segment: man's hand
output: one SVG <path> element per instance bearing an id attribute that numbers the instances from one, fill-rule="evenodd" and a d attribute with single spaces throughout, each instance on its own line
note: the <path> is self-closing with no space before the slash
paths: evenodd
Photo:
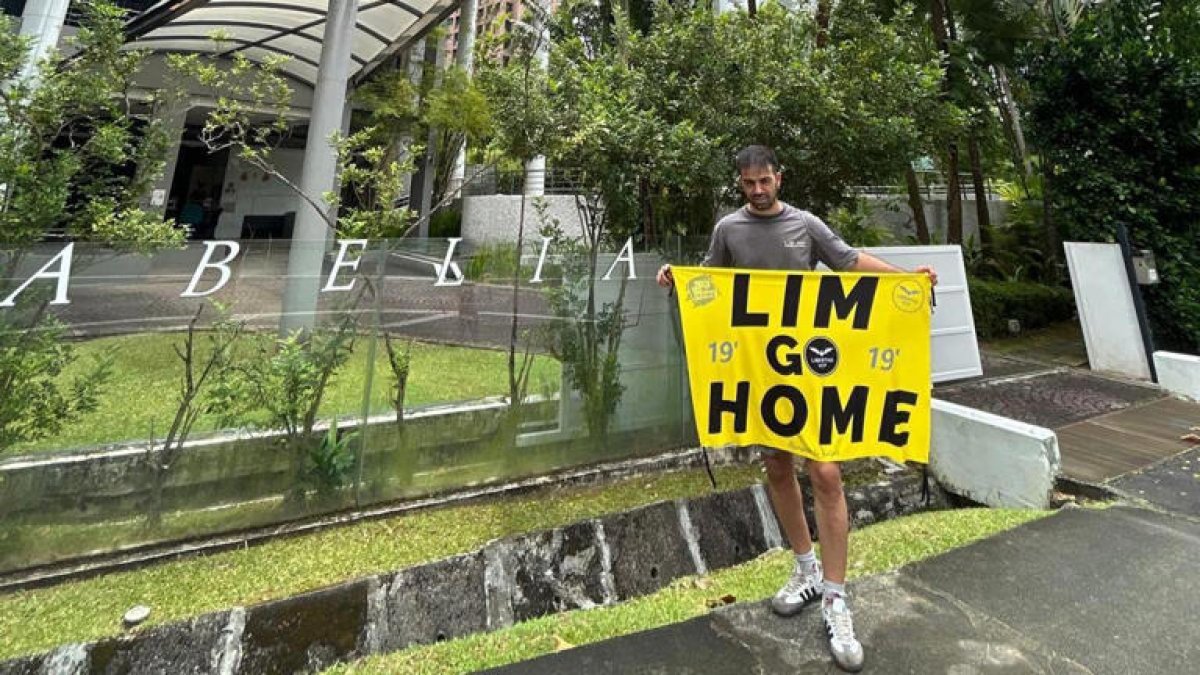
<path id="1" fill-rule="evenodd" d="M 665 263 L 658 272 L 656 279 L 659 286 L 666 288 L 670 288 L 674 286 L 674 281 L 671 269 L 671 265 Z"/>
<path id="2" fill-rule="evenodd" d="M 858 259 L 852 271 L 892 273 L 902 272 L 905 271 L 874 256 L 869 254 L 864 251 L 860 251 Z M 933 267 L 926 265 L 915 267 L 914 273 L 923 273 L 927 275 L 931 281 L 931 285 L 936 286 L 939 277 Z"/>

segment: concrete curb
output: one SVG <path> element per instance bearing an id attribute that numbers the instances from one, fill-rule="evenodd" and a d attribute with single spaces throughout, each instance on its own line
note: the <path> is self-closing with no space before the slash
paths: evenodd
<path id="1" fill-rule="evenodd" d="M 1061 464 L 1057 435 L 1051 430 L 934 398 L 930 465 L 930 471 L 947 490 L 992 507 L 1025 508 L 1048 508 Z"/>
<path id="2" fill-rule="evenodd" d="M 1200 401 L 1200 356 L 1162 351 L 1156 351 L 1153 355 L 1159 386 L 1176 395 L 1195 401 Z"/>
<path id="3" fill-rule="evenodd" d="M 201 616 L 87 644 L 67 645 L 49 652 L 0 663 L 0 675 L 69 675 L 112 672 L 145 673 L 171 672 L 235 674 L 318 671 L 338 662 L 496 629 L 525 620 L 573 609 L 609 605 L 658 590 L 679 577 L 724 568 L 755 558 L 780 543 L 778 524 L 765 508 L 761 485 L 672 502 L 662 502 L 549 530 L 495 540 L 480 550 L 397 571 L 359 579 L 297 596 Z M 921 475 L 908 475 L 846 491 L 851 518 L 857 524 L 876 522 L 926 508 Z M 929 506 L 945 506 L 945 494 L 933 483 Z"/>

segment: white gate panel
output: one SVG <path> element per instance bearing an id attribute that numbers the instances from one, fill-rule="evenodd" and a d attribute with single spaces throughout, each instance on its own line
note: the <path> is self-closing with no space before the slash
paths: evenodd
<path id="1" fill-rule="evenodd" d="M 1093 370 L 1105 371 L 1145 380 L 1150 380 L 1150 373 L 1126 269 L 1119 245 L 1103 243 L 1065 242 L 1064 246 L 1077 307 L 1090 365 Z"/>
<path id="2" fill-rule="evenodd" d="M 982 369 L 961 247 L 948 245 L 925 246 L 870 247 L 862 249 L 879 258 L 904 269 L 910 270 L 920 265 L 930 265 L 938 272 L 939 282 L 935 289 L 936 306 L 933 311 L 931 352 L 932 362 L 932 379 L 934 383 L 946 382 L 981 376 Z"/>

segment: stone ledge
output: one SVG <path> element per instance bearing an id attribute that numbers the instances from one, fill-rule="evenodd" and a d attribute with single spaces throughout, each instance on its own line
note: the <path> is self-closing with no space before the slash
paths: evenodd
<path id="1" fill-rule="evenodd" d="M 993 507 L 1024 508 L 1048 508 L 1060 466 L 1060 458 L 1057 437 L 1051 430 L 934 398 L 930 460 L 930 471 L 940 484 L 953 493 Z"/>
<path id="2" fill-rule="evenodd" d="M 656 591 L 681 577 L 748 561 L 780 543 L 779 529 L 760 485 L 673 502 L 664 502 L 544 531 L 497 539 L 478 551 L 250 607 L 210 614 L 88 644 L 68 645 L 49 652 L 0 663 L 0 675 L 73 675 L 87 673 L 218 673 L 222 675 L 318 671 L 336 662 L 495 629 L 517 622 L 573 609 L 607 605 Z M 925 508 L 921 476 L 912 474 L 846 491 L 852 522 L 865 525 Z M 929 505 L 945 505 L 944 493 L 932 483 Z"/>
<path id="3" fill-rule="evenodd" d="M 1174 394 L 1191 400 L 1200 401 L 1200 356 L 1160 351 L 1156 351 L 1153 355 L 1158 382 L 1161 387 Z"/>

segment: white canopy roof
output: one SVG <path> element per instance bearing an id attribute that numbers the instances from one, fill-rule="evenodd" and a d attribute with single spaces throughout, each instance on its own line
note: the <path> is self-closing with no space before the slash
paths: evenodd
<path id="1" fill-rule="evenodd" d="M 218 31 L 224 35 L 220 47 L 222 57 L 241 52 L 252 60 L 259 61 L 273 54 L 288 56 L 290 60 L 282 69 L 285 74 L 310 86 L 316 82 L 329 0 L 163 0 L 132 19 L 125 28 L 129 47 L 164 52 L 211 52 L 219 47 L 211 38 Z M 359 4 L 353 47 L 351 84 L 357 84 L 386 59 L 409 46 L 448 17 L 462 0 L 358 0 Z"/>

